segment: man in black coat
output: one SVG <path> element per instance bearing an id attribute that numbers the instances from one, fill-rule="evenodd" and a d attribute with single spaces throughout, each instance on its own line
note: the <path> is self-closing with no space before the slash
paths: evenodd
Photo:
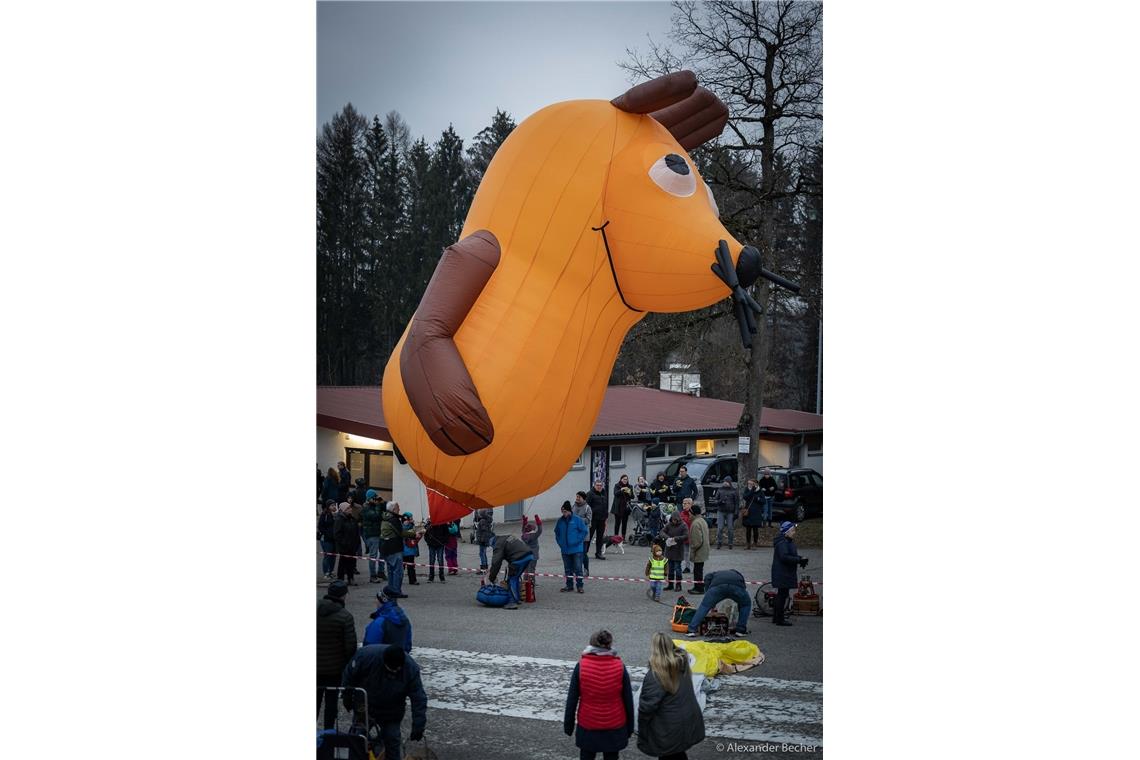
<path id="1" fill-rule="evenodd" d="M 692 499 L 696 502 L 698 494 L 697 484 L 693 478 L 688 475 L 687 467 L 683 465 L 679 469 L 678 474 L 671 488 L 675 503 L 679 505 L 682 504 L 684 499 L 688 498 Z"/>
<path id="2" fill-rule="evenodd" d="M 330 584 L 324 597 L 317 604 L 317 709 L 320 714 L 322 696 L 326 694 L 324 687 L 338 687 L 341 683 L 342 670 L 357 651 L 356 631 L 353 616 L 345 607 L 345 599 L 349 587 L 342 581 L 335 581 Z M 335 716 L 335 691 L 326 711 L 326 716 Z"/>
<path id="3" fill-rule="evenodd" d="M 772 623 L 777 625 L 790 626 L 792 622 L 785 620 L 785 612 L 790 590 L 797 587 L 797 566 L 805 568 L 809 560 L 798 555 L 798 551 L 793 539 L 796 531 L 796 525 L 788 520 L 780 524 L 778 535 L 774 538 L 774 551 L 770 582 L 778 589 Z"/>
<path id="4" fill-rule="evenodd" d="M 597 536 L 595 558 L 601 560 L 606 559 L 602 552 L 602 548 L 606 532 L 606 525 L 609 513 L 609 505 L 604 483 L 599 480 L 594 483 L 591 491 L 586 494 L 586 502 L 591 509 L 592 515 L 590 531 L 587 543 L 587 552 L 589 543 Z"/>
<path id="5" fill-rule="evenodd" d="M 401 742 L 400 725 L 406 711 L 406 702 L 410 700 L 412 708 L 412 725 L 409 740 L 418 741 L 422 739 L 426 725 L 427 698 L 422 683 L 419 664 L 399 646 L 379 644 L 361 647 L 344 670 L 340 686 L 345 687 L 344 702 L 347 709 L 353 709 L 351 688 L 361 687 L 366 691 L 369 717 L 379 726 L 386 760 L 401 760 Z"/>

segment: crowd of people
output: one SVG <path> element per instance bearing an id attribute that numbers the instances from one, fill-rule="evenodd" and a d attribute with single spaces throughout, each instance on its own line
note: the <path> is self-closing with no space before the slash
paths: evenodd
<path id="1" fill-rule="evenodd" d="M 421 540 L 429 546 L 428 583 L 458 573 L 459 521 L 419 525 L 394 501 L 386 502 L 341 463 L 322 476 L 318 468 L 318 497 L 323 505 L 318 520 L 318 538 L 324 552 L 323 574 L 330 584 L 317 609 L 317 661 L 318 713 L 336 714 L 329 687 L 340 687 L 346 709 L 353 710 L 352 687 L 365 688 L 370 721 L 377 726 L 376 744 L 384 746 L 385 757 L 400 760 L 400 727 L 409 701 L 412 708 L 412 741 L 422 738 L 427 720 L 427 699 L 412 651 L 412 622 L 399 604 L 405 572 L 410 585 L 418 585 L 415 566 Z M 645 571 L 650 598 L 661 602 L 664 590 L 702 596 L 684 636 L 696 638 L 707 615 L 724 599 L 735 601 L 739 611 L 732 634 L 745 637 L 753 603 L 743 575 L 735 569 L 704 572 L 714 538 L 697 498 L 697 486 L 683 467 L 672 485 L 660 473 L 652 484 L 640 475 L 632 485 L 624 474 L 614 486 L 612 506 L 601 481 L 564 502 L 553 532 L 562 557 L 565 583 L 559 591 L 583 593 L 591 556 L 604 562 L 606 545 L 626 533 L 633 503 L 645 504 L 648 515 L 656 513 Z M 628 672 L 614 649 L 612 634 L 602 629 L 593 635 L 571 676 L 563 725 L 585 759 L 618 757 L 633 735 L 635 708 L 638 721 L 637 749 L 664 760 L 685 760 L 687 750 L 704 739 L 703 719 L 693 686 L 686 653 L 662 633 L 653 634 L 649 667 L 635 706 Z M 475 511 L 472 528 L 486 582 L 494 584 L 503 568 L 510 597 L 506 609 L 516 609 L 521 601 L 520 581 L 527 576 L 534 583 L 543 521 L 523 516 L 521 537 L 495 534 L 492 509 Z M 734 521 L 739 514 L 746 531 L 746 550 L 759 546 L 759 528 L 771 524 L 771 501 L 777 485 L 766 470 L 759 480 L 750 479 L 740 495 L 726 477 L 711 500 L 717 511 L 716 547 L 732 549 Z M 774 540 L 771 582 L 778 591 L 772 623 L 791 626 L 784 613 L 790 591 L 797 586 L 796 570 L 809 562 L 795 548 L 795 524 L 783 521 Z M 376 594 L 377 605 L 358 649 L 354 619 L 343 603 L 357 572 L 355 559 L 364 547 L 370 582 L 385 584 Z M 692 574 L 692 585 L 684 590 L 684 574 Z M 674 504 L 665 519 L 662 504 Z M 612 531 L 606 529 L 611 511 L 614 518 Z"/>

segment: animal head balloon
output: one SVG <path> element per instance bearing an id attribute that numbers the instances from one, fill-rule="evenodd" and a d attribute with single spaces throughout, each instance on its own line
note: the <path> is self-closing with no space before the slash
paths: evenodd
<path id="1" fill-rule="evenodd" d="M 384 415 L 395 443 L 427 488 L 432 522 L 451 520 L 475 509 L 510 503 L 540 493 L 562 478 L 583 450 L 599 411 L 617 352 L 627 331 L 648 312 L 692 311 L 732 296 L 745 345 L 749 345 L 759 307 L 744 289 L 762 275 L 780 281 L 761 268 L 758 250 L 736 242 L 720 223 L 716 203 L 687 151 L 719 135 L 727 121 L 727 108 L 686 70 L 638 85 L 612 101 L 569 101 L 548 106 L 522 122 L 499 148 L 473 199 L 459 242 L 445 250 L 416 312 L 386 366 L 382 389 Z"/>

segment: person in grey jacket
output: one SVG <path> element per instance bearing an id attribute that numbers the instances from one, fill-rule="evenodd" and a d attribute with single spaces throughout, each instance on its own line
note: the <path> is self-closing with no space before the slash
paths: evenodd
<path id="1" fill-rule="evenodd" d="M 725 477 L 721 485 L 717 490 L 717 548 L 722 549 L 722 533 L 727 530 L 727 541 L 729 550 L 733 549 L 734 529 L 734 523 L 739 504 L 739 497 L 735 485 L 730 477 Z"/>
<path id="2" fill-rule="evenodd" d="M 474 513 L 475 540 L 479 546 L 480 570 L 486 570 L 488 566 L 487 547 L 493 543 L 494 534 L 493 529 L 493 511 L 489 509 L 481 509 Z"/>
<path id="3" fill-rule="evenodd" d="M 537 562 L 540 557 L 539 539 L 543 531 L 542 518 L 536 514 L 533 523 L 529 521 L 527 516 L 523 514 L 521 539 L 530 549 L 534 557 L 525 569 L 524 582 L 528 577 L 533 586 L 537 587 L 537 579 L 534 574 L 537 566 Z"/>
<path id="4" fill-rule="evenodd" d="M 649 665 L 641 690 L 638 703 L 638 749 L 645 754 L 665 760 L 686 760 L 686 751 L 704 740 L 705 732 L 703 717 L 694 689 L 686 651 L 675 646 L 665 634 L 658 632 L 652 638 Z"/>
<path id="5" fill-rule="evenodd" d="M 575 501 L 572 506 L 572 510 L 574 514 L 583 519 L 587 526 L 591 526 L 593 511 L 587 500 L 588 494 L 584 491 L 578 491 L 575 497 Z M 585 577 L 589 577 L 589 553 L 590 537 L 589 535 L 583 545 L 583 569 Z"/>

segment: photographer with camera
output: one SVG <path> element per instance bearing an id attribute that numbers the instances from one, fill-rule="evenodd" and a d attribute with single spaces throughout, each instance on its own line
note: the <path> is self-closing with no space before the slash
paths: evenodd
<path id="1" fill-rule="evenodd" d="M 786 520 L 780 525 L 778 534 L 774 540 L 774 552 L 771 573 L 771 584 L 778 589 L 772 623 L 776 625 L 791 626 L 792 622 L 785 620 L 785 610 L 791 589 L 797 588 L 797 565 L 802 568 L 808 564 L 808 559 L 799 555 L 793 539 L 796 531 L 796 524 Z"/>

